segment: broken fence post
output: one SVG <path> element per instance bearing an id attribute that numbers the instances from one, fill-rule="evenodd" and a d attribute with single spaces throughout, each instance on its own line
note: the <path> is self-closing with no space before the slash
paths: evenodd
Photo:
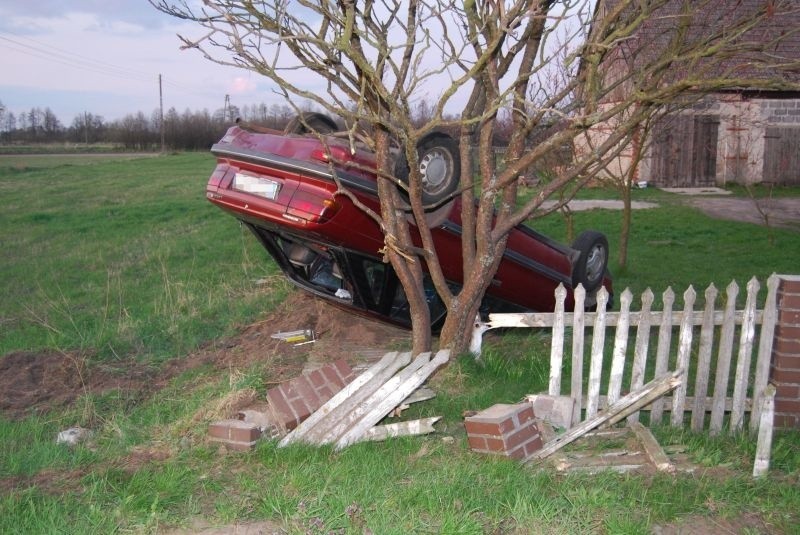
<path id="1" fill-rule="evenodd" d="M 359 442 L 364 441 L 380 441 L 395 437 L 427 434 L 435 431 L 433 425 L 442 418 L 440 417 L 431 417 L 410 421 L 401 422 L 372 427 L 365 432 L 358 440 Z"/>
<path id="2" fill-rule="evenodd" d="M 672 390 L 682 383 L 680 377 L 684 372 L 680 368 L 674 372 L 655 379 L 640 389 L 628 394 L 604 411 L 574 427 L 556 439 L 547 444 L 538 452 L 532 456 L 530 460 L 542 460 L 602 424 L 612 425 Z"/>
<path id="3" fill-rule="evenodd" d="M 774 413 L 774 400 L 776 393 L 776 388 L 772 384 L 768 384 L 759 403 L 761 409 L 756 456 L 754 463 L 753 473 L 753 477 L 765 476 L 769 469 L 773 431 Z"/>

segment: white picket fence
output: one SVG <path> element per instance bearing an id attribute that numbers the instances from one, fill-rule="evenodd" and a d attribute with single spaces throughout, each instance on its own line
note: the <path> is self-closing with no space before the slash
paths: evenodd
<path id="1" fill-rule="evenodd" d="M 758 431 L 764 394 L 767 385 L 777 311 L 776 300 L 778 277 L 774 275 L 767 280 L 767 294 L 763 309 L 756 308 L 760 283 L 754 277 L 748 284 L 744 310 L 735 310 L 739 287 L 734 280 L 727 286 L 725 303 L 721 310 L 715 308 L 719 291 L 713 284 L 706 289 L 703 309 L 695 310 L 697 294 L 691 286 L 683 293 L 683 310 L 673 310 L 676 295 L 669 287 L 662 295 L 663 310 L 653 312 L 654 293 L 649 289 L 642 294 L 640 311 L 631 311 L 632 293 L 627 289 L 620 295 L 620 311 L 605 311 L 609 295 L 603 287 L 597 294 L 597 312 L 584 312 L 585 290 L 580 286 L 574 291 L 575 313 L 566 313 L 563 308 L 567 293 L 562 285 L 556 291 L 555 313 L 492 314 L 488 323 L 477 323 L 473 338 L 473 351 L 479 352 L 482 333 L 489 329 L 504 327 L 533 327 L 552 328 L 549 395 L 561 395 L 566 330 L 571 327 L 571 374 L 568 395 L 574 399 L 573 425 L 596 415 L 598 411 L 620 399 L 625 377 L 629 382 L 628 391 L 635 391 L 651 379 L 662 376 L 670 370 L 681 370 L 681 382 L 671 397 L 658 399 L 643 410 L 649 411 L 649 425 L 661 424 L 665 412 L 670 411 L 670 424 L 683 427 L 685 411 L 691 412 L 690 425 L 694 431 L 703 430 L 708 422 L 709 433 L 716 434 L 723 430 L 725 413 L 729 413 L 728 428 L 732 433 L 742 430 L 745 424 L 745 414 L 750 411 L 749 426 L 752 433 Z M 615 328 L 610 367 L 604 366 L 607 329 Z M 587 326 L 591 326 L 591 349 L 587 378 L 584 358 Z M 755 367 L 752 358 L 757 328 L 760 324 Z M 738 331 L 738 349 L 732 376 L 733 350 Z M 678 326 L 678 346 L 672 349 L 673 331 Z M 628 350 L 633 328 L 635 332 L 632 352 Z M 630 422 L 639 421 L 639 412 L 628 417 Z M 601 385 L 607 385 L 605 397 L 601 395 Z M 653 335 L 658 332 L 654 345 Z"/>

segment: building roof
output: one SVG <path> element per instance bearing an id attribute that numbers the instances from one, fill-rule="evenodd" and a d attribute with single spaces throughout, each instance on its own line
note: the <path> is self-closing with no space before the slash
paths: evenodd
<path id="1" fill-rule="evenodd" d="M 631 37 L 619 40 L 611 61 L 622 60 L 633 70 L 641 70 L 663 57 L 665 51 L 670 51 L 678 60 L 671 65 L 667 79 L 689 76 L 706 80 L 722 77 L 742 82 L 738 89 L 786 90 L 798 88 L 800 83 L 800 2 L 796 0 L 634 0 L 623 14 L 622 19 L 641 13 L 642 5 L 652 7 L 653 11 Z M 595 25 L 600 24 L 605 15 L 627 0 L 599 0 L 595 13 Z M 694 60 L 689 58 L 699 50 L 710 52 Z M 731 46 L 714 49 L 726 39 L 731 39 Z"/>

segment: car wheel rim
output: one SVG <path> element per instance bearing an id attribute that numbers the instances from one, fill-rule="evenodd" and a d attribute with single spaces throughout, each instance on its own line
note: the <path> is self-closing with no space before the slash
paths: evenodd
<path id="1" fill-rule="evenodd" d="M 603 247 L 599 245 L 595 245 L 589 252 L 586 263 L 586 275 L 587 281 L 596 281 L 602 274 L 603 267 L 605 263 L 605 251 Z"/>
<path id="2" fill-rule="evenodd" d="M 423 187 L 428 193 L 435 192 L 444 186 L 447 182 L 450 167 L 450 161 L 442 151 L 434 150 L 425 154 L 420 161 L 420 172 L 422 179 Z"/>

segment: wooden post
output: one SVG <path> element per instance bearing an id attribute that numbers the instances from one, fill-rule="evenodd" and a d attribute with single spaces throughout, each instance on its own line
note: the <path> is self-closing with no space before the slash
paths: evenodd
<path id="1" fill-rule="evenodd" d="M 573 424 L 579 423 L 581 419 L 582 399 L 584 338 L 584 316 L 585 290 L 580 282 L 573 292 L 575 304 L 573 316 L 572 349 L 571 394 L 575 402 L 573 409 L 573 416 L 572 420 Z"/>
<path id="2" fill-rule="evenodd" d="M 760 402 L 761 407 L 756 456 L 754 463 L 753 473 L 753 477 L 759 477 L 764 475 L 768 472 L 771 454 L 771 448 L 774 419 L 774 400 L 776 393 L 776 388 L 772 385 L 768 385 L 765 389 L 764 393 Z"/>
<path id="3" fill-rule="evenodd" d="M 691 418 L 691 429 L 696 432 L 703 431 L 706 408 L 706 399 L 709 381 L 712 348 L 713 344 L 715 304 L 718 292 L 713 283 L 705 291 L 705 305 L 700 336 L 700 342 L 694 392 L 694 401 Z"/>
<path id="4" fill-rule="evenodd" d="M 616 329 L 613 352 L 612 353 L 612 363 L 607 394 L 608 404 L 611 405 L 619 399 L 621 389 L 627 350 L 628 337 L 630 322 L 630 306 L 633 298 L 632 294 L 627 287 L 620 296 L 620 304 L 619 320 Z"/>
<path id="5" fill-rule="evenodd" d="M 659 328 L 659 333 L 656 357 L 655 372 L 655 376 L 658 377 L 667 372 L 672 333 L 672 308 L 674 303 L 675 295 L 670 286 L 662 294 L 663 307 L 661 320 Z M 663 408 L 664 404 L 663 400 L 659 399 L 652 404 L 650 419 L 650 425 L 657 425 L 661 423 L 664 410 Z"/>
<path id="6" fill-rule="evenodd" d="M 736 301 L 739 290 L 738 285 L 734 279 L 728 286 L 726 290 L 726 304 L 721 332 L 712 404 L 712 410 L 709 429 L 711 435 L 717 435 L 722 429 L 727 395 L 735 327 Z"/>
<path id="7" fill-rule="evenodd" d="M 766 388 L 769 375 L 777 317 L 777 291 L 779 283 L 779 277 L 773 273 L 767 280 L 768 291 L 764 306 L 757 359 L 753 387 L 753 405 L 750 418 L 750 432 L 755 434 L 760 426 L 761 402 Z"/>
<path id="8" fill-rule="evenodd" d="M 673 398 L 673 403 L 671 417 L 671 425 L 674 427 L 679 427 L 683 425 L 684 409 L 687 390 L 687 383 L 693 334 L 693 308 L 697 294 L 691 284 L 688 289 L 684 292 L 684 307 L 681 321 L 679 337 L 679 344 L 677 358 L 677 369 L 682 371 L 681 382 L 676 389 Z"/>
<path id="9" fill-rule="evenodd" d="M 640 318 L 637 329 L 633 367 L 631 376 L 630 391 L 637 390 L 643 386 L 647 360 L 651 327 L 651 309 L 654 298 L 654 294 L 648 287 L 641 297 L 642 305 Z M 630 415 L 628 419 L 629 425 L 639 421 L 639 412 L 637 411 Z"/>
<path id="10" fill-rule="evenodd" d="M 552 331 L 549 386 L 548 391 L 549 395 L 560 395 L 561 387 L 561 373 L 563 365 L 563 357 L 565 326 L 565 301 L 567 292 L 563 284 L 560 282 L 555 292 L 555 300 L 554 321 Z"/>
<path id="11" fill-rule="evenodd" d="M 592 339 L 591 357 L 590 364 L 586 411 L 586 419 L 592 418 L 597 413 L 599 406 L 600 385 L 603 362 L 605 341 L 606 311 L 606 305 L 609 297 L 606 289 L 602 286 L 597 293 L 597 312 L 593 328 Z"/>
<path id="12" fill-rule="evenodd" d="M 749 380 L 749 375 L 753 344 L 755 333 L 755 323 L 756 299 L 760 286 L 755 276 L 748 282 L 747 289 L 748 293 L 745 308 L 745 315 L 742 326 L 741 337 L 736 369 L 730 427 L 732 432 L 740 431 L 743 425 L 745 401 Z"/>

